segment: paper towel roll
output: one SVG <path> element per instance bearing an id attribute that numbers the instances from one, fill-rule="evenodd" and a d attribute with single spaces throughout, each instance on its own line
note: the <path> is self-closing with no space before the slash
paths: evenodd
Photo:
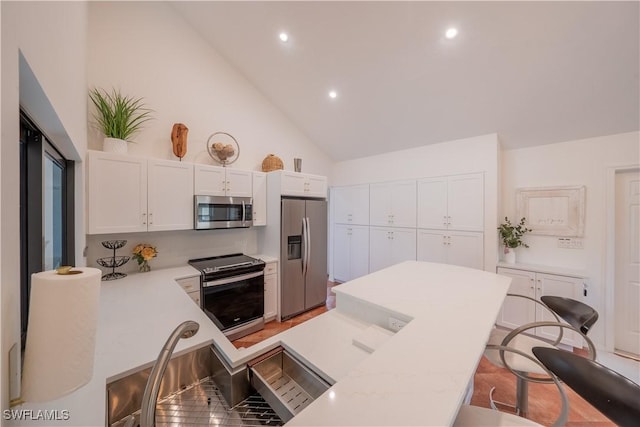
<path id="1" fill-rule="evenodd" d="M 101 277 L 101 270 L 93 268 L 73 268 L 80 274 L 58 275 L 55 270 L 32 274 L 29 316 L 22 382 L 22 399 L 28 402 L 41 402 L 55 399 L 71 392 L 86 384 L 92 378 L 95 347 L 95 338 L 98 314 Z"/>

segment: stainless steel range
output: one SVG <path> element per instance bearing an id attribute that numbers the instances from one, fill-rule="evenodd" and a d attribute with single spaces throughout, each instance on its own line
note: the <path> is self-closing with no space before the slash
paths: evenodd
<path id="1" fill-rule="evenodd" d="M 216 325 L 231 341 L 264 328 L 264 261 L 241 254 L 233 254 L 221 256 L 189 260 L 189 264 L 201 272 L 201 308 Z"/>

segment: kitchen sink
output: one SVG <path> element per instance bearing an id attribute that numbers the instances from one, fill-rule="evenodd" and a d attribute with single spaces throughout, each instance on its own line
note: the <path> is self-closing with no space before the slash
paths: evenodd
<path id="1" fill-rule="evenodd" d="M 215 425 L 220 427 L 231 426 L 278 426 L 283 424 L 282 420 L 261 395 L 250 388 L 246 366 L 232 371 L 212 347 L 207 346 L 173 359 L 169 363 L 162 382 L 156 412 L 156 426 L 206 426 Z M 128 425 L 138 426 L 142 398 L 151 367 L 107 384 L 107 425 L 114 427 L 122 427 Z"/>
<path id="2" fill-rule="evenodd" d="M 283 421 L 287 422 L 328 389 L 330 385 L 302 363 L 281 347 L 271 352 L 266 354 L 254 363 L 250 363 L 250 378 L 251 384 Z"/>

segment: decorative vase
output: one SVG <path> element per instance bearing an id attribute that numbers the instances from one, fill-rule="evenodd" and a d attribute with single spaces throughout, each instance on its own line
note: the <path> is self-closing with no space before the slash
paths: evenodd
<path id="1" fill-rule="evenodd" d="M 140 263 L 138 267 L 140 272 L 148 272 L 152 269 L 147 261 L 142 261 L 144 262 Z"/>
<path id="2" fill-rule="evenodd" d="M 128 148 L 128 142 L 122 139 L 106 137 L 103 141 L 103 151 L 108 152 L 120 154 L 127 154 Z"/>
<path id="3" fill-rule="evenodd" d="M 504 252 L 504 262 L 511 264 L 515 264 L 516 262 L 516 255 L 515 248 L 509 248 L 505 247 Z"/>

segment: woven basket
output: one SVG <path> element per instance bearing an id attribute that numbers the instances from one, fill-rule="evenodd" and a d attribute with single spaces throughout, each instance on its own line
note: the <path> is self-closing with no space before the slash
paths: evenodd
<path id="1" fill-rule="evenodd" d="M 283 169 L 283 163 L 281 159 L 273 154 L 269 154 L 262 162 L 262 171 L 265 172 L 271 172 L 271 171 Z"/>

